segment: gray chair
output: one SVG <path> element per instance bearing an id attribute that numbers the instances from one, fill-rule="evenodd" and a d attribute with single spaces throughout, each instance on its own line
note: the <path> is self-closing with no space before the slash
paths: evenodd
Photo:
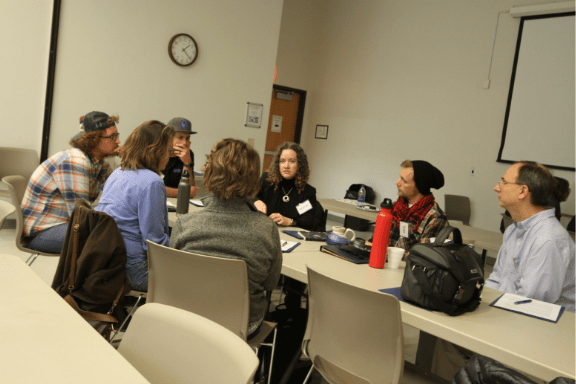
<path id="1" fill-rule="evenodd" d="M 29 253 L 31 254 L 26 262 L 30 267 L 39 255 L 45 256 L 60 257 L 60 254 L 47 253 L 34 250 L 27 248 L 23 245 L 22 238 L 24 226 L 22 211 L 20 205 L 26 189 L 27 181 L 21 176 L 7 176 L 2 178 L 2 182 L 8 187 L 10 197 L 15 208 L 16 222 L 16 231 L 15 242 L 18 249 L 23 252 Z"/>
<path id="2" fill-rule="evenodd" d="M 242 260 L 208 256 L 182 251 L 160 245 L 147 240 L 148 256 L 148 288 L 147 303 L 159 303 L 169 305 L 196 313 L 209 319 L 225 327 L 247 342 L 257 353 L 260 346 L 266 346 L 271 348 L 270 365 L 268 371 L 268 382 L 270 382 L 272 369 L 276 335 L 276 323 L 264 321 L 258 333 L 247 341 L 247 334 L 249 322 L 250 301 L 248 285 L 248 277 L 246 263 Z M 273 340 L 271 344 L 263 342 L 273 332 Z"/>
<path id="3" fill-rule="evenodd" d="M 0 229 L 1 229 L 6 218 L 8 216 L 13 213 L 14 213 L 16 208 L 11 204 L 2 200 L 0 200 Z"/>
<path id="4" fill-rule="evenodd" d="M 0 147 L 0 179 L 6 176 L 19 175 L 23 177 L 27 182 L 32 174 L 39 165 L 39 159 L 36 150 L 18 148 Z M 9 192 L 5 189 L 1 188 L 0 191 L 0 196 L 5 197 L 9 197 Z"/>
<path id="5" fill-rule="evenodd" d="M 148 303 L 141 307 L 135 315 L 117 351 L 152 384 L 217 383 L 244 384 L 251 383 L 258 366 L 258 360 L 247 344 L 226 328 L 204 317 L 182 309 L 156 303 Z"/>
<path id="6" fill-rule="evenodd" d="M 395 384 L 401 382 L 404 366 L 404 337 L 399 300 L 394 296 L 349 285 L 324 275 L 307 267 L 309 287 L 309 312 L 307 326 L 302 346 L 302 352 L 311 359 L 313 365 L 306 379 L 306 383 L 313 369 L 317 369 L 329 383 L 390 383 Z"/>
<path id="7" fill-rule="evenodd" d="M 471 213 L 470 200 L 467 196 L 445 194 L 445 205 L 444 212 L 448 220 L 453 220 L 462 221 L 464 225 L 469 225 Z"/>

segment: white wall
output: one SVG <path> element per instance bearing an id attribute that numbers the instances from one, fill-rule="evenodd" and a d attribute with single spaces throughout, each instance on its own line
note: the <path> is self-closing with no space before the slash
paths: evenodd
<path id="1" fill-rule="evenodd" d="M 204 163 L 205 155 L 219 139 L 228 136 L 245 140 L 254 137 L 256 149 L 263 153 L 267 125 L 260 129 L 244 127 L 247 101 L 264 104 L 263 122 L 267 122 L 282 9 L 282 0 L 216 0 L 212 1 L 192 0 L 104 0 L 62 1 L 49 155 L 66 148 L 70 139 L 78 130 L 78 118 L 93 109 L 119 115 L 121 139 L 125 140 L 133 129 L 146 120 L 155 119 L 165 122 L 176 116 L 189 117 L 197 134 L 191 139 L 198 166 Z M 51 0 L 13 0 L 4 5 L 1 13 L 2 47 L 7 47 L 9 55 L 3 53 L 0 68 L 2 83 L 2 109 L 7 108 L 8 122 L 1 130 L 9 134 L 2 138 L 2 145 L 40 149 L 52 8 Z M 168 55 L 168 41 L 176 33 L 187 33 L 194 37 L 199 47 L 199 57 L 192 66 L 184 68 L 174 65 Z M 7 130 L 8 126 L 22 128 L 18 131 Z"/>
<path id="2" fill-rule="evenodd" d="M 48 66 L 53 2 L 48 0 L 2 0 L 0 16 L 0 46 L 2 50 L 0 57 L 0 113 L 2 117 L 2 124 L 0 130 L 0 146 L 33 149 L 40 153 Z"/>
<path id="3" fill-rule="evenodd" d="M 186 0 L 157 1 L 153 0 L 96 1 L 83 0 L 63 2 L 61 22 L 50 153 L 60 151 L 77 129 L 79 116 L 94 109 L 120 116 L 119 132 L 124 140 L 135 127 L 147 120 L 156 119 L 165 122 L 178 115 L 189 118 L 198 134 L 191 137 L 197 165 L 203 164 L 205 157 L 217 140 L 229 136 L 245 140 L 255 138 L 255 147 L 263 153 L 266 130 L 243 127 L 247 101 L 265 104 L 263 120 L 267 122 L 282 7 L 281 0 L 216 1 Z M 183 68 L 172 63 L 167 52 L 168 43 L 173 34 L 189 33 L 197 42 L 200 56 L 192 66 Z"/>
<path id="4" fill-rule="evenodd" d="M 378 203 L 385 197 L 397 198 L 395 183 L 403 159 L 424 159 L 437 166 L 445 175 L 445 187 L 433 193 L 443 207 L 445 193 L 468 195 L 472 203 L 472 225 L 497 231 L 503 209 L 499 207 L 496 193 L 492 190 L 509 165 L 496 163 L 501 137 L 519 23 L 506 12 L 500 15 L 492 65 L 490 89 L 482 89 L 487 77 L 498 12 L 509 10 L 512 5 L 531 5 L 533 1 L 497 0 L 470 2 L 447 0 L 426 2 L 411 0 L 375 1 L 317 0 L 312 4 L 305 0 L 291 0 L 284 3 L 277 63 L 278 69 L 277 84 L 308 90 L 302 141 L 312 166 L 310 183 L 317 188 L 320 197 L 342 198 L 349 184 L 362 182 L 376 189 Z M 314 136 L 316 124 L 329 125 L 328 140 L 316 140 Z M 574 190 L 574 172 L 553 171 L 554 175 L 566 178 Z M 564 213 L 574 213 L 574 192 L 562 206 Z M 469 176 L 471 166 L 476 169 L 475 176 Z"/>

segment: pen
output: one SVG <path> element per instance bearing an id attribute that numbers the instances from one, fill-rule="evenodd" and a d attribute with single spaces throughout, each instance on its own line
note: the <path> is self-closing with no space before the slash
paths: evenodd
<path id="1" fill-rule="evenodd" d="M 526 300 L 523 300 L 514 302 L 515 305 L 519 304 L 523 304 L 532 302 L 532 300 L 530 299 Z"/>
<path id="2" fill-rule="evenodd" d="M 287 242 L 284 242 L 282 245 L 282 247 L 286 246 L 287 244 Z"/>

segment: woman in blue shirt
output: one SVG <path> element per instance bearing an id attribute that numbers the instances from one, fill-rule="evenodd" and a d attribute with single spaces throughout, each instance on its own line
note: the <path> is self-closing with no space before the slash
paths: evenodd
<path id="1" fill-rule="evenodd" d="M 140 291 L 147 291 L 148 285 L 148 269 L 146 240 L 167 246 L 169 245 L 168 215 L 166 201 L 166 189 L 160 174 L 165 167 L 168 161 L 174 133 L 172 128 L 158 121 L 146 121 L 133 131 L 126 141 L 122 151 L 121 166 L 114 171 L 106 181 L 99 205 L 96 210 L 105 212 L 114 218 L 123 236 L 127 251 L 127 274 L 131 288 Z"/>

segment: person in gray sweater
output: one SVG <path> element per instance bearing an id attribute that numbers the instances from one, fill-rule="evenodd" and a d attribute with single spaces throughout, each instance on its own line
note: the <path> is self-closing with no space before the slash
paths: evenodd
<path id="1" fill-rule="evenodd" d="M 246 261 L 249 281 L 250 307 L 248 337 L 257 331 L 263 320 L 268 305 L 265 292 L 273 289 L 277 284 L 280 276 L 282 264 L 282 254 L 278 229 L 273 220 L 257 210 L 251 202 L 259 189 L 260 158 L 257 152 L 243 141 L 232 139 L 223 139 L 217 143 L 208 156 L 204 174 L 204 187 L 211 194 L 201 199 L 205 209 L 180 216 L 173 228 L 169 247 L 181 250 L 211 256 L 240 259 Z"/>

